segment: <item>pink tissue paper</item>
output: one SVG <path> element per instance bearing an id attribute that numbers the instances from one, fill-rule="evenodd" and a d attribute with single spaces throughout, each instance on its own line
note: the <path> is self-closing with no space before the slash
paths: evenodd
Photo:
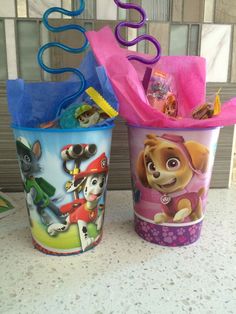
<path id="1" fill-rule="evenodd" d="M 127 54 L 134 54 L 134 52 L 129 51 L 120 47 L 117 42 L 114 35 L 109 27 L 105 27 L 98 32 L 90 31 L 86 33 L 97 62 L 105 67 L 108 76 L 111 81 L 120 105 L 120 114 L 129 124 L 134 125 L 150 127 L 167 128 L 203 128 L 232 125 L 236 123 L 236 97 L 223 104 L 221 113 L 209 119 L 201 120 L 196 120 L 191 117 L 192 110 L 205 102 L 206 96 L 206 63 L 204 58 L 193 56 L 164 56 L 155 64 L 151 66 L 159 70 L 172 75 L 175 79 L 176 88 L 178 97 L 178 114 L 181 118 L 171 118 L 153 108 L 149 103 L 145 93 L 141 82 L 145 73 L 146 65 L 136 61 L 130 62 L 127 58 Z M 150 56 L 138 53 L 137 54 L 149 58 Z"/>

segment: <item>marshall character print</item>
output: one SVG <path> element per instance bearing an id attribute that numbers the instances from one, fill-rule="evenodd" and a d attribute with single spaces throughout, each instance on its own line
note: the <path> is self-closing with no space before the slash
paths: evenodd
<path id="1" fill-rule="evenodd" d="M 61 157 L 63 160 L 63 170 L 72 177 L 72 180 L 67 181 L 66 185 L 65 187 L 67 192 L 74 192 L 74 199 L 77 199 L 81 188 L 81 183 L 83 180 L 83 178 L 78 179 L 77 176 L 80 172 L 80 166 L 82 162 L 87 160 L 94 156 L 97 152 L 97 146 L 94 144 L 78 144 L 74 145 L 70 144 L 62 148 L 61 153 Z M 68 166 L 72 162 L 74 168 L 71 171 Z"/>
<path id="2" fill-rule="evenodd" d="M 66 229 L 57 231 L 63 231 L 67 230 L 71 224 L 77 224 L 78 226 L 81 244 L 83 251 L 99 239 L 100 235 L 99 233 L 102 227 L 104 212 L 104 204 L 99 204 L 100 201 L 105 191 L 108 171 L 108 160 L 104 152 L 93 161 L 91 161 L 85 170 L 81 171 L 80 167 L 82 162 L 92 158 L 97 152 L 97 146 L 94 144 L 82 144 L 72 145 L 72 144 L 64 147 L 61 151 L 61 156 L 63 160 L 63 168 L 66 173 L 72 176 L 72 180 L 68 180 L 65 187 L 68 193 L 73 193 L 73 201 L 62 206 L 61 205 L 60 211 L 66 218 Z M 89 236 L 88 228 L 92 223 L 95 227 L 98 234 L 95 238 Z M 69 163 L 73 164 L 71 171 L 69 168 Z"/>
<path id="3" fill-rule="evenodd" d="M 55 195 L 56 190 L 52 185 L 43 178 L 38 176 L 41 171 L 40 164 L 39 162 L 42 154 L 42 150 L 41 145 L 39 141 L 36 141 L 31 145 L 25 138 L 21 137 L 16 140 L 16 145 L 20 166 L 24 187 L 24 189 L 27 195 L 27 206 L 29 217 L 30 217 L 30 204 L 33 203 L 37 210 L 37 212 L 40 217 L 41 221 L 45 227 L 47 232 L 50 236 L 54 236 L 56 234 L 55 230 L 63 231 L 66 227 L 66 223 L 65 218 L 62 217 L 59 209 L 53 202 L 51 198 Z M 32 223 L 31 217 L 30 219 L 31 227 Z"/>
<path id="4" fill-rule="evenodd" d="M 153 219 L 156 224 L 169 223 L 181 223 L 186 221 L 194 221 L 200 219 L 203 215 L 202 201 L 205 191 L 204 187 L 200 187 L 195 191 L 188 192 L 187 187 L 194 175 L 200 176 L 207 171 L 209 156 L 209 151 L 207 147 L 195 141 L 189 141 L 185 142 L 182 136 L 167 134 L 160 136 L 148 134 L 144 144 L 144 148 L 140 153 L 136 165 L 137 176 L 144 187 L 150 188 L 159 192 L 160 197 L 159 201 L 161 210 L 154 215 Z"/>

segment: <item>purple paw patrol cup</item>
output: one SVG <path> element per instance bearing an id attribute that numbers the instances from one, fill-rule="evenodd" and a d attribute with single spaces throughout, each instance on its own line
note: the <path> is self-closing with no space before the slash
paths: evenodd
<path id="1" fill-rule="evenodd" d="M 135 225 L 135 229 L 138 235 L 150 242 L 165 246 L 181 246 L 191 244 L 198 240 L 200 235 L 205 212 L 207 198 L 218 140 L 220 128 L 198 129 L 159 129 L 138 127 L 129 125 L 129 140 L 133 194 Z"/>
<path id="2" fill-rule="evenodd" d="M 113 125 L 109 126 L 73 130 L 65 129 L 36 129 L 13 127 L 15 136 L 18 159 L 26 198 L 26 202 L 34 247 L 47 254 L 60 255 L 74 254 L 86 251 L 96 246 L 100 241 L 102 236 L 105 206 L 105 199 Z"/>

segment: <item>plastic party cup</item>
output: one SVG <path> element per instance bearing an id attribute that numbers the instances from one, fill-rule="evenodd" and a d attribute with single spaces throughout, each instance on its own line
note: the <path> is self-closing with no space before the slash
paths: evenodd
<path id="1" fill-rule="evenodd" d="M 92 248 L 98 244 L 102 236 L 105 206 L 105 199 L 113 126 L 73 130 L 49 129 L 39 129 L 21 128 L 13 126 L 19 163 L 25 194 L 33 241 L 34 246 L 42 252 L 55 255 L 65 255 L 83 252 Z"/>
<path id="2" fill-rule="evenodd" d="M 135 223 L 135 229 L 138 235 L 147 241 L 161 245 L 174 247 L 179 246 L 188 245 L 197 241 L 200 236 L 203 221 L 205 213 L 207 198 L 218 140 L 220 128 L 198 129 L 158 129 L 129 126 L 129 141 L 131 168 Z"/>

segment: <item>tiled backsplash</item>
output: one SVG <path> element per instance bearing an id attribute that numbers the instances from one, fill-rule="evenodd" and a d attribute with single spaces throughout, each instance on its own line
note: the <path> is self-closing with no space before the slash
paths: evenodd
<path id="1" fill-rule="evenodd" d="M 231 40 L 231 31 L 232 27 L 229 25 L 204 24 L 203 24 L 202 26 L 201 43 L 201 55 L 207 59 L 207 81 L 212 82 L 227 82 L 228 78 L 229 66 L 230 46 Z"/>
<path id="2" fill-rule="evenodd" d="M 208 82 L 236 82 L 236 0 L 135 0 L 134 2 L 142 4 L 148 15 L 148 20 L 146 31 L 159 39 L 162 45 L 164 55 L 201 55 L 207 59 L 208 67 Z M 57 6 L 62 6 L 68 9 L 79 7 L 81 1 L 57 0 L 44 0 L 40 1 L 30 0 L 0 0 L 5 3 L 0 7 L 0 51 L 1 55 L 0 66 L 0 79 L 13 78 L 20 76 L 28 80 L 41 80 L 42 76 L 35 60 L 35 53 L 40 45 L 44 42 L 45 34 L 40 26 L 39 20 L 48 7 Z M 114 20 L 127 18 L 132 19 L 138 18 L 134 11 L 128 13 L 124 10 L 117 8 L 113 0 L 86 0 L 86 10 L 77 20 L 90 29 L 97 29 L 103 25 L 108 24 L 114 25 Z M 136 47 L 138 51 L 153 53 L 153 47 L 147 43 L 143 43 Z M 132 39 L 136 34 L 136 30 L 129 30 L 125 36 Z M 57 13 L 51 17 L 57 18 L 67 18 Z M 28 66 L 30 60 L 32 66 Z"/>

